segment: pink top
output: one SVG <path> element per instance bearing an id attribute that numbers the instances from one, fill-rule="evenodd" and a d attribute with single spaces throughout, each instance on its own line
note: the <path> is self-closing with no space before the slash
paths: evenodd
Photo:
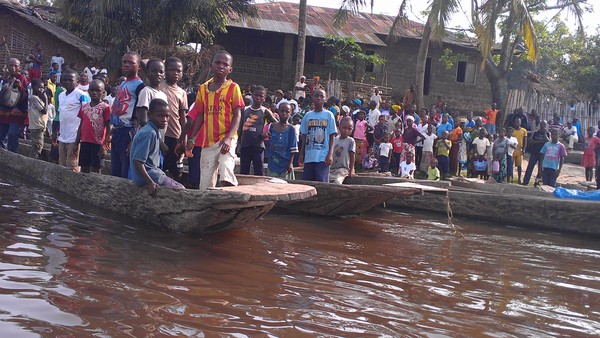
<path id="1" fill-rule="evenodd" d="M 586 137 L 585 139 L 585 143 L 584 154 L 595 154 L 595 150 L 598 144 L 599 146 L 600 142 L 600 138 L 599 138 L 595 136 L 590 137 Z"/>
<path id="2" fill-rule="evenodd" d="M 367 127 L 367 123 L 364 119 L 363 121 L 357 120 L 354 132 L 354 139 L 363 140 L 367 139 L 365 135 Z"/>

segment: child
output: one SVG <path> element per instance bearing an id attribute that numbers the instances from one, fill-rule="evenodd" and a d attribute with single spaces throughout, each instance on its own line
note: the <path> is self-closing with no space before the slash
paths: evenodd
<path id="1" fill-rule="evenodd" d="M 393 136 L 390 142 L 392 145 L 392 156 L 390 160 L 390 167 L 392 171 L 392 174 L 398 174 L 398 170 L 400 163 L 400 157 L 402 153 L 403 147 L 403 141 L 400 129 L 396 129 L 393 134 Z"/>
<path id="2" fill-rule="evenodd" d="M 507 162 L 507 174 L 506 179 L 507 183 L 511 183 L 513 179 L 513 175 L 514 171 L 513 166 L 513 154 L 518 145 L 518 141 L 516 137 L 512 136 L 514 131 L 512 127 L 507 128 L 507 133 L 506 137 L 508 141 Z"/>
<path id="3" fill-rule="evenodd" d="M 181 181 L 183 163 L 181 162 L 185 143 L 186 133 L 181 132 L 186 123 L 186 117 L 188 110 L 187 92 L 178 85 L 183 73 L 183 62 L 178 58 L 174 57 L 170 57 L 165 60 L 165 79 L 160 83 L 159 87 L 162 92 L 166 94 L 168 100 L 170 115 L 164 137 L 164 144 L 168 148 L 164 158 L 164 169 L 176 180 Z"/>
<path id="4" fill-rule="evenodd" d="M 471 137 L 471 135 L 470 128 L 466 126 L 466 123 L 462 133 L 461 142 L 459 148 L 459 161 L 458 174 L 461 178 L 462 176 L 462 169 L 467 166 L 468 160 L 468 145 L 470 141 Z M 473 126 L 475 122 L 473 120 Z"/>
<path id="5" fill-rule="evenodd" d="M 371 128 L 366 121 L 365 118 L 366 115 L 364 111 L 360 110 L 357 114 L 357 119 L 353 133 L 353 137 L 356 143 L 356 148 L 358 156 L 361 160 L 367 156 L 368 152 L 367 150 L 369 145 L 367 141 L 366 134 Z"/>
<path id="6" fill-rule="evenodd" d="M 79 82 L 76 88 L 83 91 L 87 93 L 89 89 L 89 82 L 90 80 L 87 72 L 84 71 L 80 73 Z"/>
<path id="7" fill-rule="evenodd" d="M 434 132 L 434 124 L 427 124 L 427 131 L 424 135 L 423 146 L 423 151 L 420 169 L 424 172 L 428 172 L 428 164 L 430 164 L 432 159 L 434 159 L 433 150 L 434 144 L 437 136 Z"/>
<path id="8" fill-rule="evenodd" d="M 133 182 L 138 186 L 149 189 L 150 194 L 154 194 L 157 186 L 163 186 L 176 189 L 185 189 L 181 184 L 167 176 L 158 166 L 160 160 L 159 155 L 160 150 L 159 147 L 160 138 L 158 130 L 166 128 L 168 123 L 169 113 L 168 103 L 160 99 L 155 99 L 150 102 L 148 114 L 148 123 L 138 131 L 132 141 L 130 151 L 130 158 L 131 174 Z"/>
<path id="9" fill-rule="evenodd" d="M 356 149 L 355 140 L 350 135 L 353 129 L 353 120 L 349 117 L 345 117 L 340 120 L 340 135 L 335 138 L 334 140 L 333 163 L 331 167 L 330 178 L 330 182 L 333 183 L 342 184 L 344 180 L 347 176 L 355 176 L 355 169 L 354 171 Z"/>
<path id="10" fill-rule="evenodd" d="M 28 113 L 30 137 L 31 141 L 31 152 L 30 157 L 35 158 L 39 158 L 43 149 L 44 139 L 44 133 L 46 129 L 48 118 L 47 110 L 48 106 L 48 98 L 46 94 L 44 83 L 39 79 L 32 79 L 31 83 L 32 87 L 32 94 L 34 95 L 29 96 L 29 102 Z"/>
<path id="11" fill-rule="evenodd" d="M 559 130 L 553 129 L 551 132 L 551 141 L 545 144 L 540 151 L 542 158 L 542 168 L 543 172 L 542 176 L 543 184 L 555 187 L 557 178 L 560 174 L 560 172 L 564 163 L 564 159 L 567 154 L 566 150 L 563 144 L 559 142 Z"/>
<path id="12" fill-rule="evenodd" d="M 386 120 L 384 115 L 379 115 L 378 119 L 378 123 L 374 126 L 374 134 L 373 132 L 374 142 L 373 146 L 376 154 L 378 151 L 379 146 L 383 141 L 384 134 L 390 136 L 387 132 L 387 127 Z M 380 163 L 381 165 L 381 160 Z"/>
<path id="13" fill-rule="evenodd" d="M 438 181 L 440 178 L 440 172 L 438 168 L 437 169 L 438 163 L 438 162 L 436 158 L 432 158 L 429 166 L 427 172 L 427 179 L 429 180 L 433 180 Z"/>
<path id="14" fill-rule="evenodd" d="M 586 130 L 588 135 L 585 139 L 585 146 L 582 159 L 582 165 L 585 169 L 586 181 L 591 182 L 593 178 L 593 171 L 596 166 L 596 152 L 600 147 L 600 138 L 594 135 L 594 127 L 590 127 Z"/>
<path id="15" fill-rule="evenodd" d="M 146 64 L 147 86 L 140 91 L 136 106 L 135 113 L 132 117 L 132 120 L 137 120 L 139 127 L 143 127 L 148 122 L 147 114 L 150 102 L 155 98 L 159 98 L 167 102 L 167 95 L 158 88 L 165 75 L 165 64 L 159 59 L 149 59 Z M 160 131 L 164 134 L 164 130 Z M 165 137 L 161 137 L 162 140 Z"/>
<path id="16" fill-rule="evenodd" d="M 480 163 L 483 162 L 483 164 L 480 164 L 480 167 L 474 164 L 473 167 L 475 177 L 479 177 L 484 179 L 487 175 L 487 167 L 489 164 L 486 160 L 486 153 L 491 145 L 489 140 L 487 137 L 487 132 L 485 128 L 481 128 L 479 131 L 477 136 L 472 142 L 474 154 L 473 161 L 476 161 Z"/>
<path id="17" fill-rule="evenodd" d="M 506 172 L 506 155 L 508 151 L 509 145 L 508 140 L 505 136 L 505 128 L 501 127 L 497 129 L 498 134 L 498 138 L 493 142 L 493 150 L 492 152 L 494 161 L 498 161 L 499 167 L 497 172 L 493 172 L 494 179 L 499 183 L 503 183 L 507 175 Z"/>
<path id="18" fill-rule="evenodd" d="M 522 165 L 522 161 L 524 153 L 527 148 L 528 134 L 526 129 L 521 126 L 521 119 L 518 118 L 513 121 L 514 132 L 513 130 L 513 136 L 517 139 L 518 143 L 517 147 L 513 154 L 513 160 L 517 170 L 518 183 L 521 184 Z"/>
<path id="19" fill-rule="evenodd" d="M 111 167 L 110 174 L 113 176 L 127 178 L 129 174 L 129 149 L 132 138 L 135 132 L 132 120 L 135 108 L 135 103 L 138 99 L 140 92 L 144 86 L 144 82 L 139 78 L 138 74 L 140 63 L 140 55 L 133 51 L 129 51 L 124 54 L 121 60 L 121 70 L 125 78 L 118 88 L 116 97 L 111 108 L 111 123 L 113 127 L 110 134 L 106 137 L 105 144 L 110 144 L 111 154 Z"/>
<path id="20" fill-rule="evenodd" d="M 337 133 L 336 129 L 335 120 L 332 113 L 324 108 L 325 98 L 325 90 L 318 88 L 314 90 L 312 95 L 315 108 L 306 114 L 301 123 L 301 135 L 302 143 L 299 158 L 299 165 L 305 164 L 302 176 L 302 180 L 329 182 L 329 168 L 333 162 L 333 145 L 334 137 Z"/>
<path id="21" fill-rule="evenodd" d="M 416 166 L 414 162 L 414 156 L 412 153 L 408 153 L 406 161 L 404 161 L 400 163 L 400 167 L 398 175 L 403 178 L 414 179 L 414 171 L 416 170 Z"/>
<path id="22" fill-rule="evenodd" d="M 62 83 L 65 91 L 61 92 L 58 98 L 59 106 L 59 127 L 58 136 L 59 164 L 77 172 L 79 171 L 78 157 L 79 153 L 78 145 L 76 142 L 78 129 L 81 121 L 78 115 L 83 104 L 90 101 L 88 94 L 79 89 L 75 88 L 77 81 L 77 73 L 72 70 L 67 70 L 63 72 Z"/>
<path id="23" fill-rule="evenodd" d="M 486 175 L 483 179 L 488 180 L 493 174 L 493 153 L 494 139 L 494 135 L 488 133 L 487 138 L 489 140 L 490 146 L 486 150 L 485 156 L 487 164 L 487 168 Z"/>
<path id="24" fill-rule="evenodd" d="M 252 163 L 254 175 L 264 176 L 263 166 L 264 160 L 263 154 L 265 146 L 263 142 L 263 130 L 265 126 L 265 119 L 275 123 L 277 120 L 270 110 L 263 106 L 267 94 L 266 89 L 262 86 L 255 86 L 253 92 L 253 104 L 244 110 L 242 118 L 243 123 L 240 124 L 239 132 L 240 138 L 239 148 L 240 160 L 240 174 L 250 174 L 250 167 Z M 291 110 L 291 106 L 286 101 L 279 104 L 279 110 L 285 103 Z M 265 137 L 268 137 L 268 133 L 266 133 Z"/>
<path id="25" fill-rule="evenodd" d="M 389 141 L 390 134 L 384 133 L 383 138 L 378 148 L 379 154 L 379 161 L 380 173 L 384 173 L 389 171 L 389 160 L 391 156 L 392 150 L 392 145 Z"/>
<path id="26" fill-rule="evenodd" d="M 107 103 L 101 100 L 105 93 L 104 83 L 99 80 L 94 80 L 90 83 L 88 92 L 92 101 L 88 103 L 84 103 L 79 112 L 78 116 L 81 120 L 77 133 L 75 144 L 80 147 L 79 165 L 82 172 L 87 173 L 92 172 L 99 173 L 102 166 L 101 160 L 104 158 L 104 151 L 103 144 L 106 135 L 110 130 L 110 114 L 111 110 Z"/>
<path id="27" fill-rule="evenodd" d="M 444 130 L 441 135 L 441 139 L 438 140 L 435 147 L 436 149 L 436 156 L 438 163 L 438 167 L 441 173 L 441 178 L 445 180 L 447 175 L 449 172 L 449 157 L 450 151 L 452 144 L 448 138 L 449 132 L 446 130 Z"/>
<path id="28" fill-rule="evenodd" d="M 298 147 L 297 140 L 294 128 L 288 122 L 291 112 L 291 105 L 287 103 L 281 103 L 279 110 L 280 120 L 276 123 L 271 123 L 266 136 L 270 136 L 268 166 L 268 176 L 291 179 L 295 179 L 293 167 L 293 163 L 295 156 L 298 152 Z M 256 102 L 256 96 L 254 96 L 254 102 Z"/>
<path id="29" fill-rule="evenodd" d="M 244 103 L 239 85 L 226 77 L 232 72 L 233 58 L 230 53 L 223 50 L 215 53 L 211 65 L 211 71 L 215 76 L 200 86 L 194 106 L 195 114 L 190 113 L 188 117 L 194 119 L 191 136 L 188 140 L 187 151 L 192 151 L 196 142 L 195 136 L 200 132 L 199 137 L 201 141 L 201 170 L 200 191 L 216 186 L 217 176 L 219 173 L 222 185 L 237 185 L 237 180 L 234 173 L 235 161 L 235 151 L 237 140 L 237 132 L 241 118 L 241 113 Z"/>
<path id="30" fill-rule="evenodd" d="M 373 148 L 369 148 L 369 154 L 364 157 L 363 162 L 363 169 L 367 170 L 371 170 L 377 168 L 379 164 L 378 163 L 377 157 L 375 155 Z"/>

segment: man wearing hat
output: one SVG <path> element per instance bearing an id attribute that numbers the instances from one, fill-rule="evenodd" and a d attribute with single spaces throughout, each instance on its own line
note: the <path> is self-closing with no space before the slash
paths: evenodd
<path id="1" fill-rule="evenodd" d="M 295 92 L 295 100 L 299 100 L 301 96 L 302 98 L 306 97 L 306 93 L 305 91 L 307 83 L 305 82 L 306 78 L 305 76 L 301 76 L 298 82 L 297 81 L 294 88 Z"/>
<path id="2" fill-rule="evenodd" d="M 398 115 L 401 110 L 401 106 L 396 104 L 392 105 L 391 107 L 389 120 L 388 118 L 388 133 L 391 135 L 395 134 L 394 133 L 395 127 L 397 123 L 402 121 L 401 120 L 401 119 L 399 115 Z M 400 127 L 401 126 L 403 125 L 400 123 Z"/>

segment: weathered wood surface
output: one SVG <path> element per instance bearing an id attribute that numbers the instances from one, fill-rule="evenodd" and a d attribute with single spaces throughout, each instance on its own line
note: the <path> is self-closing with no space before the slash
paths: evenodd
<path id="1" fill-rule="evenodd" d="M 485 191 L 498 194 L 511 194 L 546 197 L 551 197 L 550 193 L 541 190 L 537 188 L 513 184 L 488 183 L 482 180 L 458 177 L 450 178 L 451 186 L 454 187 L 459 187 L 478 190 L 479 191 Z"/>
<path id="2" fill-rule="evenodd" d="M 410 196 L 416 194 L 422 194 L 421 189 L 409 188 L 401 188 L 380 186 L 342 185 L 322 182 L 294 181 L 294 182 L 311 185 L 317 189 L 317 196 L 304 200 L 293 202 L 277 203 L 276 208 L 296 213 L 329 216 L 343 216 L 360 214 L 368 211 L 395 197 L 406 196 Z"/>
<path id="3" fill-rule="evenodd" d="M 426 193 L 422 196 L 412 196 L 407 198 L 393 199 L 387 202 L 388 206 L 394 207 L 404 210 L 419 210 L 447 214 L 448 200 L 453 216 L 467 217 L 476 220 L 493 221 L 505 226 L 512 225 L 559 230 L 597 236 L 600 235 L 600 225 L 596 220 L 600 214 L 600 202 L 559 199 L 551 195 L 539 196 L 489 191 L 482 191 L 460 187 L 451 187 L 448 191 L 448 197 L 438 194 Z"/>
<path id="4" fill-rule="evenodd" d="M 268 193 L 263 195 L 259 186 L 246 190 L 233 187 L 201 192 L 193 190 L 176 190 L 158 187 L 155 196 L 151 196 L 146 190 L 136 186 L 129 180 L 105 175 L 76 173 L 54 164 L 29 158 L 0 149 L 0 167 L 10 173 L 42 184 L 57 192 L 64 193 L 77 199 L 113 213 L 126 216 L 153 225 L 162 226 L 176 231 L 200 233 L 212 232 L 244 226 L 260 217 L 270 210 L 278 200 L 287 201 L 315 195 L 317 190 L 309 186 L 290 186 L 293 190 L 290 194 L 280 185 L 268 188 Z"/>

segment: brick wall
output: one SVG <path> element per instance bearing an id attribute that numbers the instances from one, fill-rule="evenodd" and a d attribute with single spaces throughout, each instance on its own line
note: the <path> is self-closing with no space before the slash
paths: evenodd
<path id="1" fill-rule="evenodd" d="M 85 54 L 72 46 L 55 37 L 55 36 L 7 10 L 0 8 L 0 35 L 5 38 L 12 57 L 20 58 L 23 68 L 25 59 L 37 42 L 42 43 L 42 50 L 44 54 L 44 58 L 42 66 L 42 71 L 44 75 L 48 74 L 50 67 L 50 58 L 55 52 L 57 48 L 60 48 L 66 63 L 77 63 L 80 70 L 87 64 L 87 58 Z M 3 67 L 8 60 L 7 50 L 5 46 L 0 46 L 0 61 Z"/>
<path id="2" fill-rule="evenodd" d="M 437 96 L 442 96 L 447 103 L 449 108 L 464 111 L 482 111 L 488 107 L 491 100 L 490 86 L 484 73 L 479 70 L 481 59 L 478 51 L 454 46 L 442 45 L 432 41 L 428 57 L 432 59 L 429 92 L 425 97 L 426 107 L 431 107 L 437 100 Z M 231 77 L 238 83 L 247 83 L 262 84 L 271 89 L 280 88 L 285 90 L 292 89 L 297 80 L 293 78 L 295 70 L 295 50 L 294 45 L 296 40 L 294 36 L 274 33 L 264 34 L 263 39 L 274 39 L 273 43 L 280 47 L 284 47 L 283 54 L 276 58 L 262 58 L 246 56 L 240 46 L 248 43 L 248 40 L 257 32 L 247 32 L 241 29 L 237 29 L 234 34 L 222 35 L 216 41 L 232 52 L 234 59 L 234 70 Z M 374 51 L 387 60 L 382 71 L 366 72 L 364 62 L 357 62 L 354 76 L 362 82 L 380 86 L 393 87 L 393 97 L 402 97 L 404 92 L 414 81 L 416 70 L 416 62 L 420 41 L 413 39 L 401 39 L 386 48 L 369 46 L 362 49 Z M 439 61 L 444 48 L 451 48 L 457 54 L 463 54 L 467 57 L 466 61 L 475 63 L 476 67 L 475 83 L 461 83 L 456 81 L 457 71 L 457 64 L 449 69 Z M 328 66 L 306 63 L 304 72 L 308 83 L 313 75 L 320 75 L 322 80 L 327 80 L 331 70 Z"/>

